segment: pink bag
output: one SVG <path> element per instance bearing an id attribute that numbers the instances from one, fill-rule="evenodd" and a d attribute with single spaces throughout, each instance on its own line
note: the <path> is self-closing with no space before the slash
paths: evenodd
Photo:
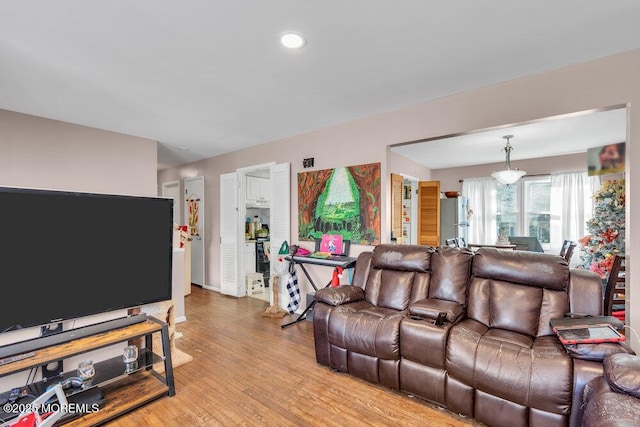
<path id="1" fill-rule="evenodd" d="M 298 256 L 308 256 L 312 253 L 310 251 L 304 248 L 300 247 L 299 247 L 296 252 L 295 255 Z"/>

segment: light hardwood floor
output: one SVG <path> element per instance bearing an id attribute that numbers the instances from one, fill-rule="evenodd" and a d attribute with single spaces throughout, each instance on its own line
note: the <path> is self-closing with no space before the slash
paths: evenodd
<path id="1" fill-rule="evenodd" d="M 193 356 L 194 361 L 175 368 L 176 396 L 162 398 L 112 422 L 111 426 L 193 426 L 197 425 L 242 426 L 262 425 L 273 426 L 362 426 L 464 426 L 477 424 L 418 399 L 334 371 L 315 362 L 312 326 L 311 322 L 303 321 L 284 329 L 279 326 L 288 319 L 271 319 L 260 316 L 268 304 L 255 298 L 231 298 L 193 286 L 191 295 L 186 298 L 186 315 L 188 320 L 175 326 L 184 335 L 177 339 L 177 347 Z"/>

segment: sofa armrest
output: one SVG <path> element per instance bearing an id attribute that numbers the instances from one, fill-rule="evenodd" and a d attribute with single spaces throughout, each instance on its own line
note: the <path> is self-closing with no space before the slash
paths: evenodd
<path id="1" fill-rule="evenodd" d="M 611 389 L 617 392 L 640 398 L 640 358 L 634 355 L 624 354 L 616 354 L 607 357 L 604 361 L 604 374 Z"/>
<path id="2" fill-rule="evenodd" d="M 458 302 L 444 300 L 427 298 L 413 303 L 409 308 L 410 315 L 436 320 L 440 312 L 446 313 L 446 321 L 452 323 L 453 323 L 464 315 L 464 308 Z"/>
<path id="3" fill-rule="evenodd" d="M 358 286 L 344 285 L 332 288 L 323 288 L 318 290 L 315 295 L 315 300 L 318 301 L 323 302 L 332 306 L 336 306 L 345 304 L 364 300 L 364 290 Z"/>
<path id="4" fill-rule="evenodd" d="M 619 342 L 607 342 L 603 343 L 570 344 L 564 346 L 572 358 L 592 361 L 601 362 L 609 355 L 618 354 L 635 354 L 635 352 L 626 344 Z"/>

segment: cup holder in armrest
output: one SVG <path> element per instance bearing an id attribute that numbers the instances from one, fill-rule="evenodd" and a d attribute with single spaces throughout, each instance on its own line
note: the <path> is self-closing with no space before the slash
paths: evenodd
<path id="1" fill-rule="evenodd" d="M 437 318 L 437 319 L 426 318 L 421 316 L 415 315 L 409 315 L 408 318 L 415 321 L 426 321 L 437 326 L 443 326 L 445 322 L 446 318 L 446 313 L 444 312 L 440 312 Z"/>

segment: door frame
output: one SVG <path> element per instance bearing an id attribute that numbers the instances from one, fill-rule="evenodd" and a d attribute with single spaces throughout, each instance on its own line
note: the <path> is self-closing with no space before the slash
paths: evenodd
<path id="1" fill-rule="evenodd" d="M 282 174 L 284 172 L 279 170 L 286 165 L 286 177 L 289 187 L 291 185 L 290 174 L 291 168 L 290 163 L 282 163 L 271 162 L 235 169 L 237 171 L 220 175 L 235 175 L 235 183 L 237 190 L 237 201 L 235 206 L 238 224 L 235 231 L 236 241 L 235 250 L 230 251 L 230 255 L 235 255 L 236 257 L 233 267 L 236 278 L 236 289 L 229 288 L 225 294 L 240 297 L 246 296 L 246 290 L 244 286 L 245 280 L 242 252 L 240 249 L 245 239 L 245 229 L 244 227 L 246 215 L 246 175 L 254 171 L 268 169 L 270 173 L 270 179 L 274 180 L 274 172 Z M 290 238 L 290 229 L 291 225 L 290 212 L 290 188 L 286 190 L 283 216 L 286 226 L 282 227 L 283 229 L 282 237 L 289 242 Z M 277 191 L 272 184 L 269 209 L 273 212 L 274 195 L 274 191 Z M 284 302 L 283 293 L 287 290 L 280 283 L 280 305 Z M 223 265 L 224 261 L 221 256 L 221 263 L 220 274 L 222 275 L 225 270 Z M 271 257 L 271 271 L 274 271 L 274 257 Z M 270 304 L 273 304 L 273 295 L 270 291 L 269 296 Z M 271 251 L 278 251 L 279 245 L 275 247 L 272 244 Z M 221 189 L 220 200 L 221 207 L 223 202 Z M 223 277 L 221 275 L 220 279 L 222 292 Z M 270 237 L 277 239 L 278 234 L 274 234 Z M 224 244 L 221 234 L 220 245 Z M 278 228 L 276 227 L 271 230 L 273 233 Z M 278 197 L 281 201 L 283 197 Z"/>
<path id="2" fill-rule="evenodd" d="M 161 193 L 162 197 L 167 197 L 166 194 L 168 188 L 177 187 L 178 191 L 178 198 L 174 199 L 174 203 L 173 212 L 174 210 L 173 218 L 175 224 L 182 225 L 182 218 L 183 214 L 182 209 L 182 194 L 179 180 L 174 180 L 176 181 L 171 181 L 165 182 L 161 184 Z M 176 211 L 179 215 L 179 221 L 176 221 Z"/>
<path id="3" fill-rule="evenodd" d="M 242 247 L 245 240 L 245 221 L 247 209 L 247 201 L 246 178 L 247 174 L 259 170 L 269 169 L 278 163 L 273 161 L 265 163 L 236 169 L 238 183 L 239 187 L 238 202 L 238 241 L 238 248 Z M 246 289 L 242 284 L 246 283 L 246 275 L 243 263 L 243 251 L 239 249 L 238 253 L 237 266 L 239 286 L 237 297 L 242 297 L 246 296 Z M 269 292 L 271 305 L 273 298 L 271 292 Z"/>
<path id="4" fill-rule="evenodd" d="M 199 238 L 202 242 L 202 279 L 203 283 L 200 285 L 205 289 L 213 290 L 213 288 L 207 284 L 207 278 L 206 273 L 207 269 L 206 262 L 206 227 L 205 229 L 206 221 L 206 196 L 205 198 L 206 189 L 204 188 L 205 182 L 204 176 L 201 175 L 189 178 L 184 178 L 183 182 L 184 184 L 184 189 L 183 198 L 186 200 L 189 196 L 187 188 L 187 183 L 201 181 L 203 188 L 203 194 L 199 195 L 201 202 L 198 208 L 199 210 L 199 219 L 200 227 L 199 225 L 200 234 Z M 187 220 L 188 214 L 187 210 L 188 206 L 184 202 L 184 210 L 183 208 L 184 219 Z M 191 247 L 192 265 L 193 267 L 193 255 L 194 257 L 193 243 L 196 238 L 194 235 Z M 193 281 L 193 273 L 192 275 L 192 283 Z"/>

